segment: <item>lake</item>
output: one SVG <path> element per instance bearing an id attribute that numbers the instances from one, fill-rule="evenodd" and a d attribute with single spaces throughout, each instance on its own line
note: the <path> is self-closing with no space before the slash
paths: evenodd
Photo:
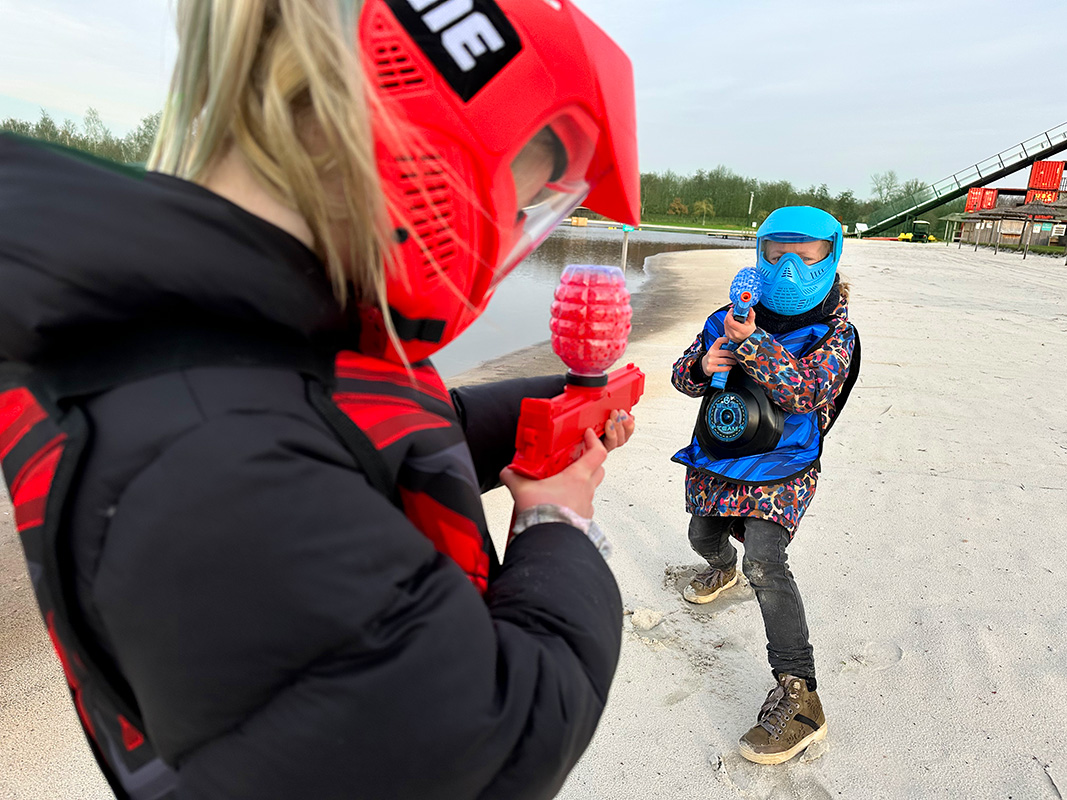
<path id="1" fill-rule="evenodd" d="M 554 292 L 563 269 L 570 264 L 620 265 L 623 234 L 621 230 L 596 227 L 573 227 L 566 225 L 555 230 L 544 243 L 516 267 L 497 289 L 485 313 L 463 334 L 432 358 L 442 377 L 448 378 L 488 360 L 549 339 L 550 311 Z M 753 247 L 752 241 L 714 239 L 702 234 L 671 233 L 651 231 L 635 231 L 630 234 L 626 270 L 627 286 L 632 295 L 638 293 L 647 277 L 644 268 L 645 259 L 660 253 L 687 250 Z"/>

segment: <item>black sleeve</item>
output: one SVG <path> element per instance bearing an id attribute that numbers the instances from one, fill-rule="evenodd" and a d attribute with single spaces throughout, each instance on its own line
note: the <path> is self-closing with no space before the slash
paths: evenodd
<path id="1" fill-rule="evenodd" d="M 564 375 L 516 379 L 468 387 L 459 387 L 451 390 L 452 399 L 469 444 L 481 490 L 485 492 L 499 485 L 499 472 L 513 460 L 515 453 L 515 440 L 522 399 L 526 397 L 551 398 L 563 392 L 565 384 Z"/>
<path id="2" fill-rule="evenodd" d="M 459 569 L 367 484 L 339 443 L 305 421 L 268 415 L 246 415 L 209 422 L 171 445 L 129 484 L 110 521 L 107 546 L 93 593 L 122 671 L 136 694 L 150 735 L 164 759 L 178 768 L 181 800 L 333 798 L 552 798 L 587 745 L 602 712 L 621 644 L 621 601 L 612 574 L 592 544 L 570 525 L 542 525 L 526 530 L 509 547 L 499 576 L 483 599 Z"/>

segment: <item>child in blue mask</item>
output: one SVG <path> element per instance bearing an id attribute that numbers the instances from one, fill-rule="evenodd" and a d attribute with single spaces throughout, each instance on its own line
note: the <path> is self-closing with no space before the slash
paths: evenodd
<path id="1" fill-rule="evenodd" d="M 757 265 L 761 279 L 761 297 L 742 323 L 725 307 L 711 314 L 699 336 L 674 365 L 672 382 L 681 393 L 704 398 L 692 443 L 673 457 L 687 467 L 686 497 L 691 547 L 709 563 L 683 590 L 688 603 L 708 604 L 738 580 L 737 555 L 731 536 L 745 544 L 742 568 L 758 599 L 768 639 L 768 657 L 776 683 L 759 713 L 757 724 L 740 738 L 741 754 L 754 763 L 783 763 L 826 735 L 826 720 L 817 692 L 814 657 L 801 598 L 787 562 L 787 549 L 814 494 L 819 473 L 822 442 L 846 400 L 859 371 L 859 338 L 847 312 L 848 288 L 836 275 L 842 249 L 842 227 L 830 214 L 812 207 L 783 207 L 770 214 L 757 232 Z M 711 387 L 712 375 L 728 372 L 725 390 Z"/>

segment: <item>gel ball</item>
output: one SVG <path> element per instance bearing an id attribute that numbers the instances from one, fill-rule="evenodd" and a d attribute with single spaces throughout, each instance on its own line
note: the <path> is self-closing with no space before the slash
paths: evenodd
<path id="1" fill-rule="evenodd" d="M 596 375 L 602 373 L 624 353 L 631 328 L 632 310 L 623 272 L 618 267 L 590 265 L 571 265 L 566 267 L 556 290 L 551 312 L 552 348 L 572 372 L 582 375 Z"/>

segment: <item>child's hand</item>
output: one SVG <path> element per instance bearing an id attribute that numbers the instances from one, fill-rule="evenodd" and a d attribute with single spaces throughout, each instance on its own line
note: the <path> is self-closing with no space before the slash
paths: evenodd
<path id="1" fill-rule="evenodd" d="M 714 342 L 711 349 L 704 355 L 701 361 L 701 368 L 705 375 L 711 376 L 715 373 L 725 372 L 732 368 L 737 362 L 736 357 L 732 351 L 720 349 L 722 345 L 728 341 L 726 337 L 719 337 Z"/>
<path id="2" fill-rule="evenodd" d="M 609 452 L 625 444 L 633 433 L 635 428 L 635 421 L 632 415 L 620 409 L 611 411 L 605 426 L 605 432 L 602 439 L 605 449 Z"/>
<path id="3" fill-rule="evenodd" d="M 733 316 L 732 311 L 725 316 L 724 325 L 725 332 L 731 341 L 739 344 L 749 337 L 756 330 L 755 312 L 754 308 L 750 308 L 745 323 L 738 322 Z"/>

